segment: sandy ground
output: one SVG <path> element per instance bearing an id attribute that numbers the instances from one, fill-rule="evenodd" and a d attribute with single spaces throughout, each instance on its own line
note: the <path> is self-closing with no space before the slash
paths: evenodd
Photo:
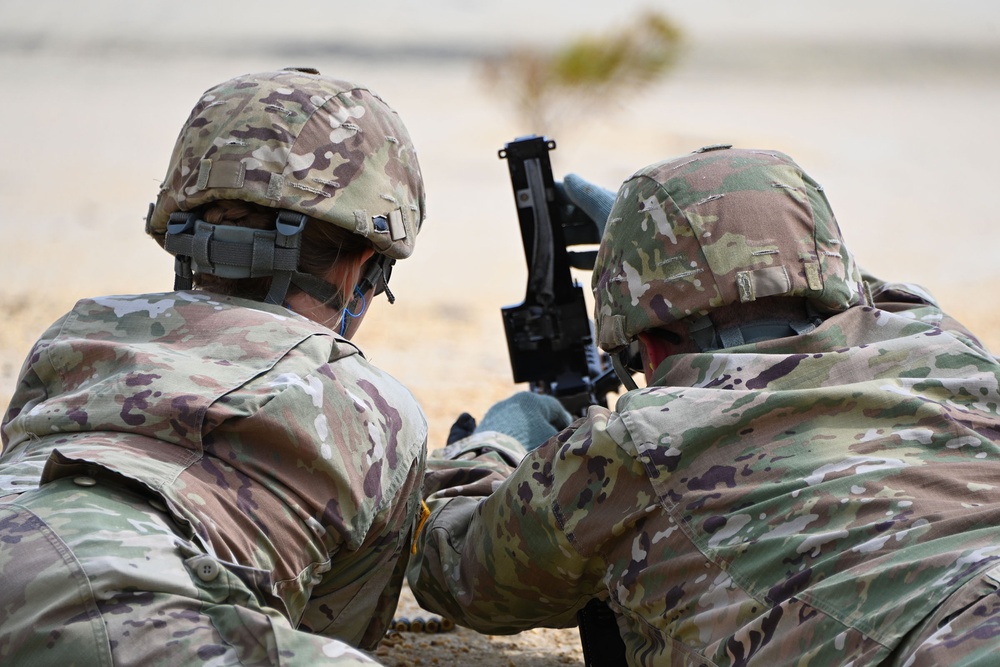
<path id="1" fill-rule="evenodd" d="M 373 86 L 399 111 L 419 147 L 429 194 L 429 216 L 414 257 L 398 265 L 392 280 L 398 304 L 375 303 L 358 338 L 369 357 L 408 385 L 429 415 L 431 447 L 441 446 L 454 417 L 464 410 L 479 416 L 495 401 L 513 392 L 499 309 L 522 299 L 526 272 L 505 165 L 496 155 L 505 142 L 538 129 L 523 126 L 510 102 L 484 84 L 477 58 L 520 40 L 535 44 L 612 24 L 607 2 L 502 3 L 476 14 L 469 3 L 432 0 L 417 14 L 406 2 L 390 3 L 401 15 L 384 27 L 362 7 L 358 31 L 345 42 L 326 41 L 322 20 L 312 21 L 284 43 L 252 17 L 266 4 L 247 0 L 239 17 L 192 1 L 133 3 L 111 0 L 83 4 L 43 1 L 0 3 L 0 197 L 0 404 L 10 399 L 22 359 L 39 333 L 78 298 L 98 294 L 169 290 L 172 260 L 141 233 L 147 204 L 154 196 L 178 129 L 201 91 L 238 73 L 302 63 Z M 993 348 L 1000 351 L 1000 233 L 995 202 L 1000 173 L 1000 7 L 992 2 L 957 0 L 953 3 L 848 1 L 810 13 L 797 3 L 714 0 L 669 8 L 691 37 L 689 53 L 677 71 L 661 82 L 610 100 L 598 100 L 547 131 L 559 145 L 552 157 L 557 176 L 571 171 L 612 188 L 643 165 L 711 143 L 785 150 L 825 185 L 845 235 L 859 260 L 879 276 L 922 282 Z M 515 637 L 485 637 L 463 629 L 447 635 L 399 635 L 377 652 L 388 665 L 466 664 L 543 667 L 580 663 L 576 630 L 535 631 Z M 172 7 L 206 13 L 194 22 Z M 620 11 L 637 10 L 644 2 L 617 3 Z M 228 29 L 229 41 L 213 39 L 220 24 Z M 539 19 L 522 25 L 529 6 Z M 401 613 L 416 613 L 406 598 Z"/>
<path id="2" fill-rule="evenodd" d="M 584 662 L 577 629 L 535 629 L 511 636 L 491 636 L 479 634 L 465 628 L 456 627 L 448 632 L 431 633 L 421 632 L 390 632 L 380 646 L 370 654 L 389 667 L 469 665 L 474 663 L 478 667 L 554 667 L 562 665 L 579 665 Z M 432 619 L 436 617 L 421 609 L 408 589 L 404 589 L 397 615 L 398 619 Z"/>

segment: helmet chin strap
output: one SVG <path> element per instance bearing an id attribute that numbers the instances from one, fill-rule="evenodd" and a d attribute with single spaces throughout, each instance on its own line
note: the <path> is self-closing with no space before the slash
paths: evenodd
<path id="1" fill-rule="evenodd" d="M 630 351 L 628 346 L 623 351 L 617 354 L 613 354 L 609 355 L 612 363 L 613 368 L 619 380 L 628 391 L 638 390 L 638 386 L 631 374 L 626 368 L 622 360 L 622 354 L 628 355 Z"/>
<path id="2" fill-rule="evenodd" d="M 396 299 L 388 287 L 388 280 L 395 260 L 385 255 L 375 255 L 367 262 L 367 268 L 353 291 L 351 301 L 343 308 L 339 330 L 340 335 L 345 334 L 350 324 L 350 320 L 362 317 L 367 310 L 368 302 L 366 296 L 371 290 L 374 296 L 384 291 L 391 305 Z M 360 300 L 360 310 L 356 309 Z"/>
<path id="3" fill-rule="evenodd" d="M 313 275 L 295 271 L 291 277 L 290 283 L 317 301 L 336 311 L 344 307 L 340 291 L 335 285 Z"/>

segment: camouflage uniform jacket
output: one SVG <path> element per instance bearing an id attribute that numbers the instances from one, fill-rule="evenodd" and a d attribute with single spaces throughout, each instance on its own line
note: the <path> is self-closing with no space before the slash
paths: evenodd
<path id="1" fill-rule="evenodd" d="M 410 393 L 387 374 L 370 365 L 351 343 L 283 308 L 198 292 L 95 298 L 81 301 L 43 335 L 26 361 L 3 425 L 4 450 L 0 459 L 0 496 L 28 489 L 55 478 L 82 473 L 113 479 L 163 501 L 190 538 L 222 561 L 260 595 L 261 603 L 282 611 L 294 626 L 370 648 L 382 637 L 395 607 L 420 501 L 419 486 L 425 459 L 426 419 Z"/>
<path id="2" fill-rule="evenodd" d="M 827 666 L 891 664 L 905 636 L 963 583 L 1000 563 L 1000 364 L 975 338 L 915 290 L 876 283 L 876 307 L 855 307 L 831 318 L 814 332 L 713 353 L 678 355 L 664 360 L 650 387 L 623 394 L 613 412 L 599 406 L 511 468 L 495 452 L 518 444 L 500 433 L 479 432 L 445 450 L 456 460 L 430 460 L 424 488 L 433 512 L 421 531 L 407 575 L 420 603 L 485 633 L 510 633 L 536 626 L 570 626 L 588 598 L 606 598 L 615 611 L 631 665 L 795 665 Z"/>

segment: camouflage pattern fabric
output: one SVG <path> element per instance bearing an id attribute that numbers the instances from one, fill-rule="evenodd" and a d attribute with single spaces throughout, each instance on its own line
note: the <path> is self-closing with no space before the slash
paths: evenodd
<path id="1" fill-rule="evenodd" d="M 616 613 L 631 665 L 810 666 L 993 664 L 1000 649 L 1000 485 L 1000 363 L 966 330 L 914 287 L 871 281 L 878 308 L 858 305 L 831 317 L 810 333 L 711 352 L 671 355 L 657 369 L 651 386 L 623 394 L 614 412 L 598 407 L 511 468 L 491 451 L 482 432 L 475 447 L 451 444 L 466 460 L 430 459 L 424 490 L 433 513 L 421 532 L 407 575 L 420 604 L 481 632 L 511 633 L 537 626 L 569 626 L 589 598 L 605 598 Z M 494 441 L 507 450 L 517 443 L 497 433 Z"/>
<path id="2" fill-rule="evenodd" d="M 353 345 L 325 328 L 280 307 L 197 291 L 85 299 L 40 337 L 27 359 L 2 427 L 4 449 L 0 458 L 0 497 L 47 489 L 54 480 L 85 475 L 104 485 L 125 487 L 163 504 L 184 540 L 244 581 L 261 606 L 276 609 L 291 627 L 371 649 L 383 636 L 396 605 L 420 501 L 419 488 L 425 457 L 426 419 L 410 393 L 387 374 L 370 365 Z M 11 543 L 0 536 L 0 564 Z"/>
<path id="3" fill-rule="evenodd" d="M 843 241 L 842 235 L 822 188 L 785 154 L 773 151 L 714 146 L 646 167 L 627 179 L 619 190 L 607 223 L 593 273 L 597 343 L 608 352 L 624 347 L 642 331 L 706 313 L 715 308 L 771 296 L 799 296 L 807 298 L 819 312 L 840 312 L 865 300 L 858 266 Z"/>
<path id="4" fill-rule="evenodd" d="M 29 667 L 90 667 L 120 665 L 198 665 L 229 666 L 328 665 L 342 667 L 378 664 L 364 654 L 336 640 L 295 630 L 278 610 L 263 605 L 241 577 L 179 535 L 171 517 L 151 506 L 143 497 L 83 476 L 73 479 L 59 479 L 0 504 L 0 572 L 4 604 L 0 629 L 0 660 L 6 665 Z"/>
<path id="5" fill-rule="evenodd" d="M 362 85 L 323 76 L 313 71 L 283 70 L 242 75 L 207 90 L 193 109 L 178 138 L 146 230 L 162 247 L 170 213 L 191 210 L 216 200 L 241 200 L 277 209 L 295 211 L 366 237 L 379 252 L 399 260 L 411 255 L 425 212 L 425 194 L 419 165 L 409 134 L 396 113 L 377 95 Z"/>

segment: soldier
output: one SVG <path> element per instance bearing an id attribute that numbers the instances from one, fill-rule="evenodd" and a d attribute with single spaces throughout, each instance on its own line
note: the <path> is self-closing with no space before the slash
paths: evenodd
<path id="1" fill-rule="evenodd" d="M 524 392 L 491 407 L 473 434 L 431 457 L 424 491 L 433 513 L 420 532 L 407 575 L 421 605 L 485 633 L 512 633 L 536 626 L 569 627 L 588 600 L 605 600 L 614 612 L 630 665 L 993 665 L 1000 645 L 1000 365 L 975 337 L 918 288 L 864 277 L 847 248 L 821 187 L 783 153 L 715 146 L 646 167 L 624 182 L 614 201 L 593 274 L 597 339 L 604 350 L 628 360 L 636 347 L 647 386 L 623 393 L 613 411 L 597 406 L 572 424 L 553 398 Z"/>
<path id="2" fill-rule="evenodd" d="M 162 187 L 146 221 L 146 231 L 175 257 L 175 292 L 84 299 L 43 334 L 27 358 L 4 421 L 0 481 L 0 663 L 14 665 L 350 665 L 375 663 L 359 650 L 375 647 L 392 619 L 421 504 L 419 489 L 426 457 L 426 419 L 409 391 L 369 362 L 350 340 L 375 295 L 385 292 L 392 263 L 410 255 L 425 214 L 421 172 L 407 131 L 394 111 L 366 87 L 301 69 L 238 76 L 205 92 L 181 130 Z"/>

